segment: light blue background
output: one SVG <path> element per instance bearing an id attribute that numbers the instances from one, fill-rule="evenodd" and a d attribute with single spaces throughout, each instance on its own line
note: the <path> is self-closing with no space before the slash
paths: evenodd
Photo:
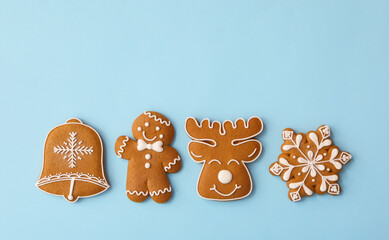
<path id="1" fill-rule="evenodd" d="M 0 239 L 89 239 L 250 239 L 389 239 L 388 149 L 389 27 L 389 1 L 225 1 L 148 0 L 144 1 L 0 1 L 0 157 L 1 164 Z M 184 130 L 184 120 L 189 116 L 222 121 L 226 119 L 248 118 L 254 115 L 260 116 L 266 126 L 259 138 L 263 145 L 263 153 L 257 161 L 248 165 L 254 181 L 254 190 L 248 198 L 233 202 L 214 202 L 198 198 L 195 188 L 201 166 L 190 159 L 186 147 L 189 140 Z M 112 188 L 102 194 L 70 205 L 64 198 L 45 194 L 34 186 L 41 170 L 43 142 L 50 129 L 72 117 L 78 117 L 98 130 L 104 140 L 106 173 Z M 119 135 L 130 134 L 131 122 L 145 110 L 156 110 L 169 117 L 177 130 L 173 146 L 182 154 L 183 168 L 179 173 L 169 175 L 175 194 L 167 204 L 156 204 L 150 199 L 140 204 L 129 201 L 125 194 L 127 162 L 115 157 L 114 142 Z M 302 133 L 316 128 L 322 124 L 330 124 L 336 145 L 353 154 L 353 160 L 342 170 L 340 183 L 343 189 L 341 196 L 317 195 L 293 204 L 288 198 L 286 184 L 268 172 L 269 165 L 276 160 L 282 143 L 281 131 L 288 126 Z"/>

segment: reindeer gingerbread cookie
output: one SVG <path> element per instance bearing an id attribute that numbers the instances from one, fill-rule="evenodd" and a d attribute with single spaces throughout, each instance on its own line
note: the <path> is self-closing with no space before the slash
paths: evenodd
<path id="1" fill-rule="evenodd" d="M 134 122 L 132 126 L 132 131 L 135 141 L 126 136 L 120 136 L 117 140 L 115 146 L 115 152 L 121 158 L 129 160 L 128 165 L 127 181 L 126 192 L 129 199 L 135 202 L 143 202 L 149 195 L 156 203 L 164 203 L 170 199 L 172 188 L 170 184 L 166 173 L 174 173 L 179 171 L 181 167 L 181 158 L 177 151 L 169 145 L 173 139 L 174 135 L 174 128 L 170 121 L 164 116 L 158 112 L 147 111 L 140 115 Z"/>
<path id="2" fill-rule="evenodd" d="M 237 119 L 234 123 L 228 120 L 222 123 L 216 121 L 212 122 L 208 119 L 205 119 L 199 123 L 193 118 L 186 119 L 186 131 L 192 140 L 188 146 L 189 153 L 193 160 L 203 164 L 197 185 L 197 192 L 203 198 L 211 200 L 223 201 L 238 200 L 246 197 L 252 192 L 252 181 L 246 163 L 255 161 L 260 154 L 262 149 L 261 143 L 254 138 L 260 134 L 263 128 L 263 123 L 259 117 L 252 117 L 246 122 L 242 119 Z"/>

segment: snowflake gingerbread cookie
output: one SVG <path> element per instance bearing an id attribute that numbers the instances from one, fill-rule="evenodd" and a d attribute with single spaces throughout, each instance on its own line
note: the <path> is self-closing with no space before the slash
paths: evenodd
<path id="1" fill-rule="evenodd" d="M 281 176 L 281 180 L 286 181 L 290 190 L 288 195 L 290 200 L 295 202 L 300 201 L 303 196 L 311 196 L 315 192 L 318 194 L 323 194 L 326 192 L 332 195 L 339 195 L 341 190 L 340 186 L 337 182 L 339 173 L 342 169 L 343 165 L 349 162 L 352 157 L 350 153 L 344 151 L 340 151 L 338 147 L 334 145 L 330 138 L 330 128 L 325 125 L 319 127 L 316 131 L 311 131 L 306 134 L 298 133 L 297 135 L 292 129 L 288 128 L 283 131 L 282 135 L 284 142 L 281 147 L 282 153 L 278 156 L 278 161 L 272 164 L 269 169 L 271 174 L 277 176 Z"/>
<path id="2" fill-rule="evenodd" d="M 46 139 L 44 150 L 44 159 L 42 171 L 36 185 L 41 190 L 54 195 L 63 195 L 67 201 L 74 202 L 80 198 L 93 196 L 102 192 L 110 187 L 105 177 L 103 162 L 103 148 L 102 141 L 97 131 L 82 122 L 78 119 L 69 119 L 66 123 L 56 127 L 50 131 Z"/>
<path id="3" fill-rule="evenodd" d="M 234 122 L 228 120 L 222 123 L 216 121 L 212 122 L 208 119 L 204 119 L 200 123 L 194 118 L 188 118 L 186 121 L 186 131 L 192 140 L 188 146 L 189 153 L 193 160 L 203 165 L 197 184 L 197 192 L 201 197 L 209 200 L 224 201 L 238 200 L 246 197 L 252 192 L 252 180 L 246 164 L 255 161 L 261 153 L 262 148 L 261 143 L 254 138 L 262 132 L 263 124 L 259 117 L 252 117 L 247 122 L 243 119 L 239 119 Z"/>
<path id="4" fill-rule="evenodd" d="M 164 116 L 158 112 L 147 111 L 140 115 L 134 122 L 132 126 L 132 132 L 136 141 L 126 136 L 120 136 L 117 140 L 115 146 L 115 152 L 121 158 L 129 160 L 128 165 L 126 193 L 128 198 L 135 202 L 143 202 L 149 195 L 156 203 L 163 203 L 170 200 L 172 188 L 170 184 L 166 173 L 174 173 L 179 171 L 181 167 L 181 158 L 177 151 L 169 145 L 172 141 L 174 136 L 174 128 L 170 121 Z"/>

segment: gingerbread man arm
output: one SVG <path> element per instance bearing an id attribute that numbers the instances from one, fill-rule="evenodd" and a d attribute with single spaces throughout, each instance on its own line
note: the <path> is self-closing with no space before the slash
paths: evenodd
<path id="1" fill-rule="evenodd" d="M 165 146 L 163 152 L 164 155 L 162 163 L 164 168 L 165 172 L 170 173 L 175 173 L 179 171 L 181 167 L 181 158 L 177 151 L 172 147 L 168 146 Z"/>
<path id="2" fill-rule="evenodd" d="M 126 136 L 121 136 L 116 140 L 115 147 L 115 153 L 121 158 L 129 160 L 132 152 L 135 150 L 136 150 L 136 141 L 133 140 Z"/>

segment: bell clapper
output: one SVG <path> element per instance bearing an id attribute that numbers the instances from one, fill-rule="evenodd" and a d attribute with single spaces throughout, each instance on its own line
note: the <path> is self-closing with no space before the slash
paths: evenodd
<path id="1" fill-rule="evenodd" d="M 72 196 L 73 192 L 75 179 L 75 177 L 72 177 L 71 180 L 69 192 L 68 198 L 69 200 L 73 200 L 73 194 Z"/>

